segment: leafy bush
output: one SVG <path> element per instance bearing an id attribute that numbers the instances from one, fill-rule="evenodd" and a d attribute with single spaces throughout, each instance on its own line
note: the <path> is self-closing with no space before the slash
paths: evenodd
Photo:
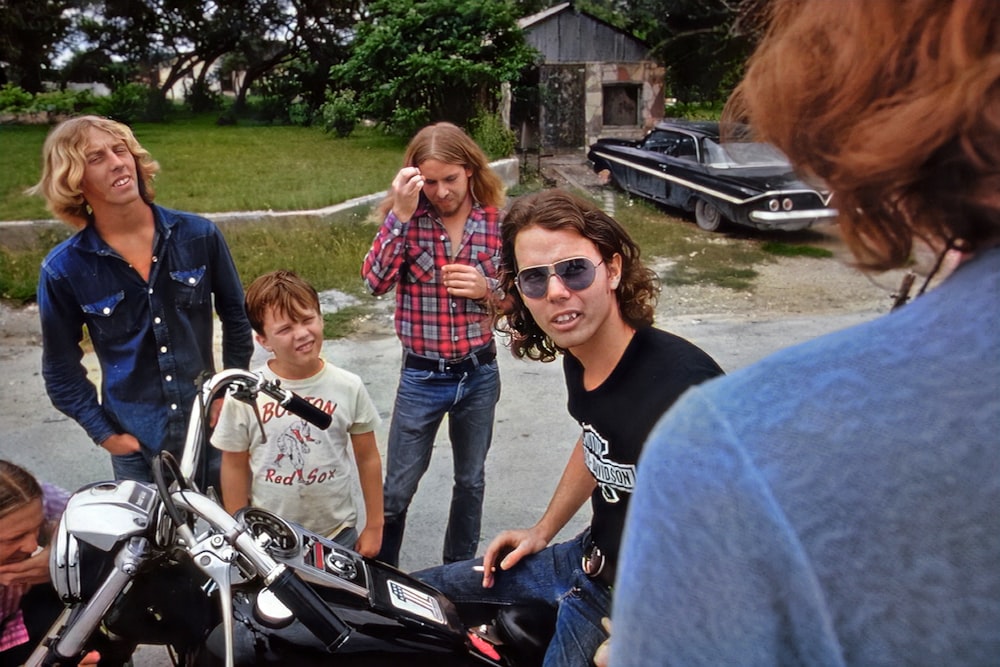
<path id="1" fill-rule="evenodd" d="M 517 143 L 517 136 L 511 129 L 506 126 L 499 114 L 481 110 L 470 122 L 470 135 L 491 159 L 506 158 L 513 154 Z"/>
<path id="2" fill-rule="evenodd" d="M 29 107 L 33 100 L 33 96 L 18 86 L 8 83 L 0 87 L 0 112 L 11 113 L 15 113 L 24 111 Z"/>
<path id="3" fill-rule="evenodd" d="M 72 91 L 49 91 L 36 94 L 28 110 L 32 112 L 41 112 L 51 114 L 70 114 L 77 110 L 77 103 L 79 95 Z"/>
<path id="4" fill-rule="evenodd" d="M 220 110 L 222 107 L 222 95 L 216 91 L 212 89 L 207 81 L 198 80 L 193 83 L 186 97 L 185 102 L 188 107 L 192 112 L 199 113 Z"/>
<path id="5" fill-rule="evenodd" d="M 309 127 L 313 124 L 314 113 L 309 104 L 303 101 L 297 100 L 289 104 L 287 111 L 288 121 L 290 124 L 302 127 Z"/>
<path id="6" fill-rule="evenodd" d="M 339 138 L 347 138 L 354 131 L 359 119 L 359 110 L 353 90 L 343 90 L 335 92 L 328 92 L 326 102 L 321 106 L 320 111 L 324 132 L 334 132 Z"/>
<path id="7" fill-rule="evenodd" d="M 409 108 L 411 107 L 396 107 L 393 111 L 388 123 L 388 128 L 389 133 L 395 136 L 406 138 L 411 137 L 430 122 L 430 113 L 427 108 L 423 107 Z"/>
<path id="8" fill-rule="evenodd" d="M 719 120 L 721 116 L 724 102 L 720 101 L 707 101 L 703 102 L 679 102 L 667 109 L 667 116 L 692 120 Z"/>
<path id="9" fill-rule="evenodd" d="M 137 83 L 127 83 L 116 88 L 110 96 L 101 99 L 98 104 L 99 113 L 115 120 L 129 125 L 152 116 L 150 103 L 155 93 L 148 86 Z"/>

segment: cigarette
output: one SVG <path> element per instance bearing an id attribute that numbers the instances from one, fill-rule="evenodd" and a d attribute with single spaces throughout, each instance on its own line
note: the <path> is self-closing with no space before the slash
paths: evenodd
<path id="1" fill-rule="evenodd" d="M 477 572 L 484 572 L 486 568 L 482 565 L 475 565 L 471 567 L 473 568 L 472 569 Z M 491 567 L 491 572 L 495 572 L 496 568 L 495 567 Z"/>

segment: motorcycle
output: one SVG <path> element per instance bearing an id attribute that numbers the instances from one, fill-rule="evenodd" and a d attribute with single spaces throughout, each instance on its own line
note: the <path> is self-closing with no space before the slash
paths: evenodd
<path id="1" fill-rule="evenodd" d="M 331 417 L 302 398 L 255 373 L 226 369 L 204 383 L 192 411 L 181 461 L 164 452 L 153 460 L 153 484 L 113 480 L 84 486 L 71 497 L 55 535 L 50 560 L 51 578 L 66 607 L 25 665 L 31 666 L 76 664 L 87 651 L 96 648 L 102 653 L 102 664 L 128 659 L 136 645 L 164 645 L 175 666 L 270 664 L 360 666 L 396 664 L 445 666 L 470 665 L 517 667 L 539 664 L 554 627 L 554 611 L 547 608 L 500 604 L 456 605 L 439 591 L 393 567 L 361 555 L 262 508 L 248 507 L 232 516 L 214 499 L 212 489 L 201 491 L 198 482 L 203 480 L 209 406 L 223 393 L 253 405 L 261 393 L 277 399 L 285 409 L 321 428 L 330 426 Z"/>

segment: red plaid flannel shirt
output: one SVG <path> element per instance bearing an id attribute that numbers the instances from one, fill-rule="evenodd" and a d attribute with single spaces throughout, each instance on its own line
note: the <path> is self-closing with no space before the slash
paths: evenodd
<path id="1" fill-rule="evenodd" d="M 395 327 L 403 347 L 417 355 L 433 358 L 455 359 L 464 357 L 490 343 L 493 337 L 491 319 L 486 302 L 449 295 L 441 279 L 441 267 L 449 263 L 463 263 L 477 267 L 487 278 L 495 278 L 499 269 L 501 242 L 498 211 L 493 207 L 482 207 L 476 204 L 467 220 L 462 241 L 453 261 L 448 233 L 436 215 L 426 208 L 418 209 L 410 221 L 399 221 L 392 212 L 388 214 L 364 260 L 362 275 L 372 294 L 378 296 L 396 287 Z"/>

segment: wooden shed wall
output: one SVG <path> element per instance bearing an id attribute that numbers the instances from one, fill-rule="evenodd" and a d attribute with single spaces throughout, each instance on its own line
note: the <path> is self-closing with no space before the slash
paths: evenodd
<path id="1" fill-rule="evenodd" d="M 526 39 L 530 45 L 539 50 L 548 64 L 578 62 L 610 61 L 617 62 L 638 62 L 647 58 L 646 48 L 638 41 L 606 24 L 574 11 L 564 11 L 531 27 L 526 33 Z"/>

